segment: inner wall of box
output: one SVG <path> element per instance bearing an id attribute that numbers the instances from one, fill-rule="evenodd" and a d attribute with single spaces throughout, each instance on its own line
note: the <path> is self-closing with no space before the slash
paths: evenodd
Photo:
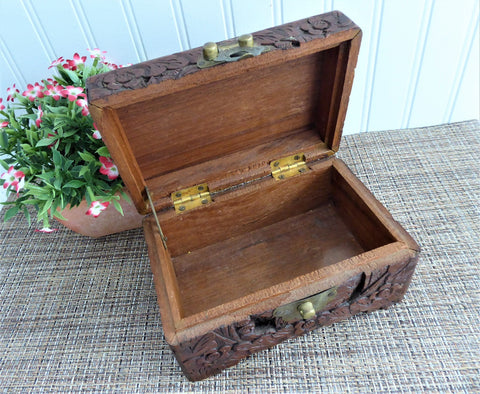
<path id="1" fill-rule="evenodd" d="M 395 241 L 375 216 L 366 207 L 362 199 L 355 193 L 331 164 L 332 159 L 322 163 L 318 163 L 306 174 L 283 181 L 264 180 L 261 187 L 252 186 L 229 196 L 224 196 L 208 206 L 162 221 L 162 228 L 168 240 L 168 246 L 178 284 L 184 317 L 197 313 L 292 279 L 367 251 Z"/>
<path id="2" fill-rule="evenodd" d="M 260 67 L 223 80 L 206 83 L 175 93 L 125 107 L 118 110 L 120 120 L 143 175 L 147 181 L 162 175 L 257 146 L 306 129 L 317 129 L 320 141 L 325 139 L 325 132 L 319 112 L 328 112 L 328 108 L 321 104 L 330 102 L 339 52 L 339 46 L 274 65 L 264 64 Z"/>

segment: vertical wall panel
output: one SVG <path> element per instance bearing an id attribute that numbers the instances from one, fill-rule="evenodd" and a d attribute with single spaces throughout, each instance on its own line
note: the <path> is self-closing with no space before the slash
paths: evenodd
<path id="1" fill-rule="evenodd" d="M 119 64 L 142 62 L 141 53 L 135 45 L 131 32 L 131 28 L 126 21 L 120 0 L 96 1 L 98 0 L 82 0 L 78 4 L 84 11 L 94 38 L 96 46 L 107 51 L 112 61 Z"/>
<path id="2" fill-rule="evenodd" d="M 468 27 L 475 0 L 463 0 L 461 6 L 456 2 L 445 0 L 436 0 L 434 4 L 433 13 L 422 64 L 416 89 L 410 118 L 407 127 L 412 127 L 438 123 L 442 121 L 448 105 L 449 98 L 462 58 L 462 45 L 467 36 Z"/>
<path id="3" fill-rule="evenodd" d="M 44 74 L 39 74 L 38 69 L 42 70 L 46 70 L 50 64 L 51 60 L 42 48 L 41 44 L 38 40 L 38 36 L 35 32 L 36 26 L 32 26 L 24 10 L 21 2 L 15 1 L 0 1 L 0 15 L 2 16 L 1 35 L 2 41 L 11 57 L 11 61 L 15 64 L 11 65 L 20 71 L 26 81 L 29 82 L 35 81 L 41 78 Z M 2 95 L 7 86 L 2 86 L 0 91 Z M 18 85 L 24 81 L 19 81 Z"/>
<path id="4" fill-rule="evenodd" d="M 283 14 L 285 23 L 294 21 L 305 18 L 310 16 L 319 14 L 324 13 L 327 8 L 324 0 L 283 0 Z"/>
<path id="5" fill-rule="evenodd" d="M 221 0 L 206 0 L 202 1 L 190 0 L 185 0 L 181 2 L 184 19 L 188 34 L 190 48 L 201 46 L 206 42 L 213 41 L 220 41 L 227 38 L 227 34 L 222 4 Z"/>
<path id="6" fill-rule="evenodd" d="M 243 0 L 241 1 L 234 1 L 232 2 L 235 26 L 237 35 L 255 32 L 275 25 L 275 21 L 273 7 L 273 2 L 270 0 Z"/>
<path id="7" fill-rule="evenodd" d="M 452 111 L 449 115 L 448 122 L 454 122 L 469 119 L 480 119 L 480 71 L 479 67 L 480 61 L 480 52 L 479 27 L 477 22 L 476 30 L 473 33 L 473 39 L 471 44 L 466 66 L 462 76 Z"/>
<path id="8" fill-rule="evenodd" d="M 366 130 L 379 130 L 394 128 L 401 124 L 404 111 L 407 100 L 410 75 L 404 71 L 411 69 L 415 59 L 417 43 L 423 21 L 422 16 L 422 7 L 418 7 L 418 0 L 390 0 L 385 2 L 381 24 L 374 79 L 372 81 L 372 95 Z"/>
<path id="9" fill-rule="evenodd" d="M 41 22 L 50 43 L 54 49 L 54 55 L 50 60 L 52 61 L 61 56 L 65 58 L 71 58 L 75 52 L 86 53 L 86 48 L 90 47 L 87 37 L 77 18 L 70 2 L 66 1 L 60 3 L 55 0 L 43 0 L 41 3 L 37 2 L 31 2 L 32 11 L 36 14 L 38 18 Z M 68 24 L 58 23 L 61 21 L 68 21 Z M 46 69 L 41 71 L 47 72 Z"/>
<path id="10" fill-rule="evenodd" d="M 181 51 L 180 41 L 178 36 L 172 9 L 169 0 L 158 0 L 153 2 L 149 0 L 136 0 L 131 2 L 136 21 L 141 35 L 147 58 L 151 59 Z"/>

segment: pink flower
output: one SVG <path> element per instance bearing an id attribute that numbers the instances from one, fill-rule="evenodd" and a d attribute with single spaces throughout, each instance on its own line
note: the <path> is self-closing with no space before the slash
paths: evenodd
<path id="1" fill-rule="evenodd" d="M 59 65 L 64 61 L 64 58 L 63 57 L 59 57 L 59 58 L 53 61 L 52 62 L 50 66 L 47 68 L 50 69 Z"/>
<path id="2" fill-rule="evenodd" d="M 106 175 L 107 175 L 110 180 L 112 180 L 116 179 L 119 175 L 118 169 L 111 158 L 100 156 L 99 160 L 102 164 L 101 168 L 99 170 L 101 174 Z"/>
<path id="3" fill-rule="evenodd" d="M 55 134 L 49 133 L 47 134 L 47 138 L 52 138 L 57 136 L 57 133 L 54 129 L 53 132 Z M 52 144 L 48 145 L 48 148 L 52 149 L 54 145 L 55 147 L 56 142 L 55 140 Z"/>
<path id="4" fill-rule="evenodd" d="M 109 68 L 111 70 L 115 70 L 119 68 L 119 66 L 113 63 L 104 63 L 106 62 L 102 63 Z"/>
<path id="5" fill-rule="evenodd" d="M 128 63 L 124 65 L 119 65 L 119 68 L 123 68 L 127 67 L 132 66 L 132 63 Z"/>
<path id="6" fill-rule="evenodd" d="M 65 68 L 67 68 L 73 71 L 75 71 L 76 70 L 78 65 L 83 64 L 86 62 L 86 58 L 88 57 L 84 56 L 80 57 L 81 56 L 77 53 L 75 53 L 73 57 L 73 60 L 66 60 L 67 63 L 62 66 Z"/>
<path id="7" fill-rule="evenodd" d="M 7 88 L 7 92 L 8 96 L 7 97 L 7 101 L 14 101 L 14 94 L 19 92 L 18 88 L 17 90 L 15 84 L 12 84 L 14 85 L 10 88 Z"/>
<path id="8" fill-rule="evenodd" d="M 0 99 L 0 110 L 6 109 L 5 108 L 5 107 L 2 103 L 3 99 L 1 97 Z"/>
<path id="9" fill-rule="evenodd" d="M 56 84 L 58 85 L 48 85 L 46 86 L 47 90 L 43 93 L 46 95 L 50 96 L 56 101 L 57 101 L 61 98 L 66 96 L 63 95 L 63 92 L 65 88 L 63 86 Z"/>
<path id="10" fill-rule="evenodd" d="M 78 97 L 82 97 L 85 98 L 86 96 L 83 92 L 84 89 L 81 87 L 67 86 L 66 88 L 61 91 L 61 93 L 64 97 L 68 97 L 69 101 L 74 101 L 78 99 Z"/>
<path id="11" fill-rule="evenodd" d="M 19 191 L 24 187 L 25 181 L 25 174 L 21 171 L 16 171 L 13 166 L 11 166 L 8 171 L 3 173 L 0 177 L 0 178 L 6 180 L 3 184 L 3 188 L 6 189 L 10 186 L 14 187 L 16 191 L 18 196 Z"/>
<path id="12" fill-rule="evenodd" d="M 39 104 L 38 109 L 37 118 L 35 122 L 38 129 L 40 127 L 40 123 L 42 122 L 43 111 L 40 105 Z"/>
<path id="13" fill-rule="evenodd" d="M 87 100 L 82 98 L 83 99 L 78 99 L 76 102 L 76 104 L 82 108 L 82 115 L 84 116 L 88 116 L 89 114 L 88 104 Z"/>
<path id="14" fill-rule="evenodd" d="M 39 85 L 38 81 L 35 85 L 28 84 L 27 86 L 27 90 L 22 93 L 22 95 L 26 97 L 31 101 L 33 102 L 35 98 L 43 98 L 44 96 L 43 90 L 43 86 Z"/>
<path id="15" fill-rule="evenodd" d="M 102 54 L 108 53 L 105 51 L 103 51 L 98 48 L 94 48 L 96 49 L 87 49 L 87 51 L 89 51 L 91 59 L 92 58 L 96 58 L 105 59 L 105 56 Z"/>
<path id="16" fill-rule="evenodd" d="M 94 128 L 94 133 L 92 135 L 93 138 L 99 140 L 103 139 L 102 138 L 100 131 L 98 130 L 96 125 L 95 123 L 93 124 Z"/>
<path id="17" fill-rule="evenodd" d="M 91 215 L 96 218 L 97 217 L 99 216 L 101 212 L 105 210 L 109 206 L 109 202 L 106 202 L 102 203 L 99 201 L 93 201 L 90 207 L 86 213 L 86 215 Z"/>
<path id="18" fill-rule="evenodd" d="M 41 229 L 35 229 L 35 232 L 50 233 L 57 231 L 58 231 L 58 229 L 54 229 L 47 227 L 45 227 Z"/>
<path id="19" fill-rule="evenodd" d="M 9 122 L 8 124 L 8 121 L 5 121 L 0 123 L 0 128 L 4 128 L 8 126 Z"/>
<path id="20" fill-rule="evenodd" d="M 58 85 L 58 82 L 55 80 L 51 78 L 47 78 L 45 81 L 48 83 L 45 85 Z"/>

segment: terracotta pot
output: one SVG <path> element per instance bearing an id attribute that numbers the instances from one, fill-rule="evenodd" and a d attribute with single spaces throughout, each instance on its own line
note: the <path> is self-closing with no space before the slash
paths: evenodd
<path id="1" fill-rule="evenodd" d="M 70 209 L 69 207 L 60 212 L 67 220 L 54 219 L 73 231 L 83 235 L 96 238 L 111 234 L 117 233 L 132 229 L 138 228 L 142 226 L 142 221 L 144 216 L 138 213 L 133 203 L 130 203 L 121 198 L 120 203 L 124 212 L 123 217 L 111 203 L 97 218 L 86 214 L 88 207 L 87 203 L 84 199 L 79 206 Z"/>

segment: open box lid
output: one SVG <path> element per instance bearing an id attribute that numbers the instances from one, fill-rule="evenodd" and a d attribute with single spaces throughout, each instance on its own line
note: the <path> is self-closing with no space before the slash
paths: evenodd
<path id="1" fill-rule="evenodd" d="M 207 182 L 210 192 L 223 190 L 233 186 L 269 175 L 272 171 L 269 162 L 302 152 L 307 163 L 332 155 L 338 150 L 360 44 L 361 30 L 342 13 L 335 11 L 254 33 L 254 44 L 242 42 L 241 48 L 235 39 L 218 43 L 219 52 L 214 61 L 205 61 L 205 56 L 215 58 L 216 52 L 203 55 L 201 47 L 94 76 L 87 80 L 87 90 L 90 112 L 113 158 L 139 212 L 144 213 L 151 211 L 146 194 L 147 187 L 157 210 L 172 206 L 171 192 Z"/>

